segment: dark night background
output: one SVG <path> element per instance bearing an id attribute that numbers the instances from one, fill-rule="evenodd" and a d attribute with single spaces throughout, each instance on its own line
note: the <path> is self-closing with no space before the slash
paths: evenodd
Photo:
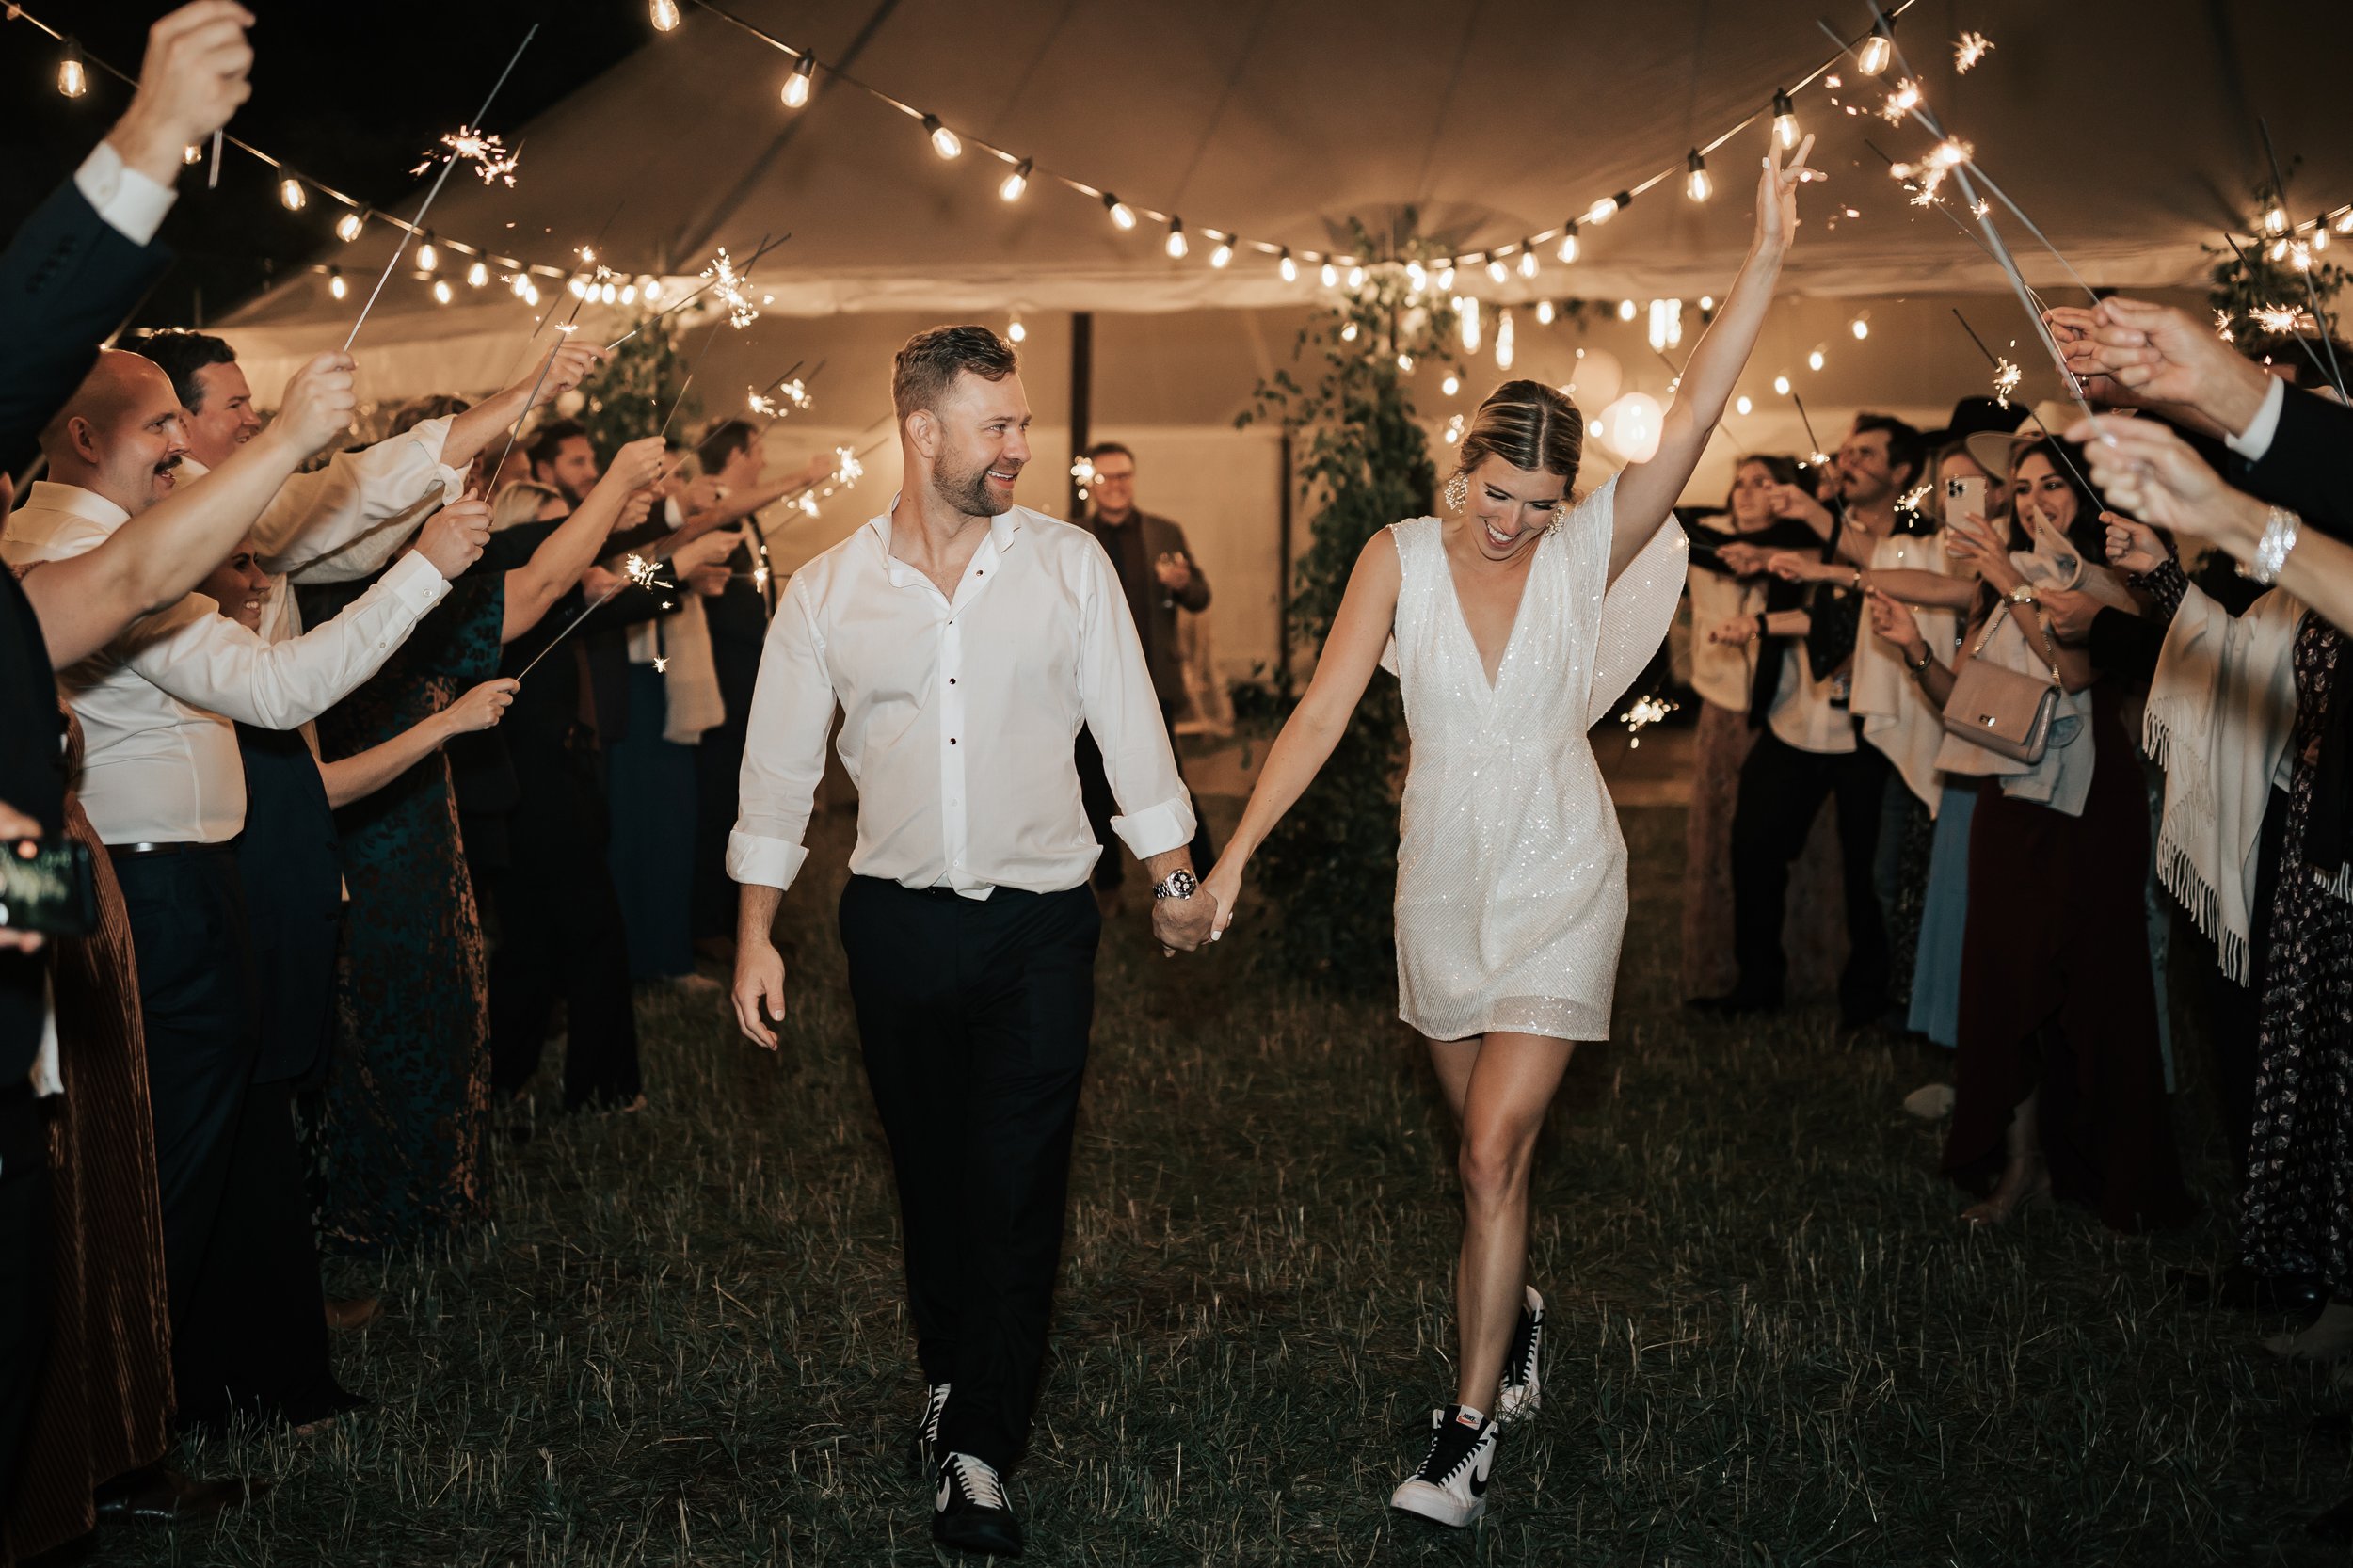
<path id="1" fill-rule="evenodd" d="M 532 22 L 543 26 L 492 108 L 488 128 L 514 142 L 518 126 L 611 66 L 652 34 L 641 0 L 404 0 L 404 4 L 331 7 L 313 0 L 246 0 L 255 16 L 253 91 L 229 130 L 321 181 L 378 205 L 409 211 L 424 187 L 408 174 L 436 139 L 472 113 Z M 299 214 L 280 204 L 276 172 L 233 148 L 226 149 L 218 190 L 206 190 L 203 166 L 186 168 L 161 236 L 179 259 L 135 319 L 135 325 L 190 325 L 217 319 L 331 240 L 341 204 L 317 197 Z M 0 233 L 8 232 L 80 162 L 128 104 L 131 89 L 92 65 L 89 92 L 76 101 L 61 97 L 55 85 L 61 46 L 0 5 L 0 100 L 10 106 L 0 131 Z M 25 9 L 126 72 L 137 75 L 149 24 L 176 7 L 172 0 L 30 0 Z"/>

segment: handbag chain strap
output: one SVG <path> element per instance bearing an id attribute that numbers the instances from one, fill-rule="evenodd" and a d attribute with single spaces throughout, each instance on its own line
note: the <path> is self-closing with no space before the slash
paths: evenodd
<path id="1" fill-rule="evenodd" d="M 1997 600 L 1993 613 L 1988 616 L 1971 652 L 1972 661 L 1982 655 L 2000 620 L 2009 613 L 2009 601 L 2007 598 Z M 2046 645 L 2046 664 L 2052 686 L 2064 693 L 2064 680 L 2057 664 L 2056 655 L 2048 652 L 2049 634 L 2047 627 L 2040 627 Z M 2021 626 L 2022 640 L 2025 629 Z"/>

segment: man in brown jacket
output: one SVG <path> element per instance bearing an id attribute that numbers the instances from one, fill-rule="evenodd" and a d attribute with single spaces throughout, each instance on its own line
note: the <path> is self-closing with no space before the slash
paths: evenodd
<path id="1" fill-rule="evenodd" d="M 1178 639 L 1177 611 L 1203 612 L 1211 601 L 1208 580 L 1191 555 L 1183 530 L 1177 522 L 1139 511 L 1134 504 L 1136 464 L 1132 452 L 1121 443 L 1105 441 L 1085 453 L 1095 471 L 1089 490 L 1094 508 L 1085 521 L 1111 558 L 1138 630 L 1165 723 L 1172 725 L 1187 700 Z M 1093 738 L 1082 730 L 1077 741 L 1077 760 L 1089 819 L 1104 850 L 1092 875 L 1098 898 L 1108 914 L 1119 909 L 1125 854 L 1109 823 L 1115 810 Z M 1198 824 L 1192 848 L 1195 867 L 1212 866 L 1215 854 L 1205 819 Z"/>

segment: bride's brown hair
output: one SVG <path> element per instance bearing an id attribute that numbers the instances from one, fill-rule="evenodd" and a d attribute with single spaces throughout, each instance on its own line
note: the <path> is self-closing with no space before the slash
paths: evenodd
<path id="1" fill-rule="evenodd" d="M 1481 403 L 1458 449 L 1457 476 L 1465 475 L 1491 453 L 1520 469 L 1561 475 L 1564 498 L 1574 487 L 1581 460 L 1586 421 L 1572 401 L 1554 388 L 1531 379 L 1514 379 L 1499 385 Z"/>

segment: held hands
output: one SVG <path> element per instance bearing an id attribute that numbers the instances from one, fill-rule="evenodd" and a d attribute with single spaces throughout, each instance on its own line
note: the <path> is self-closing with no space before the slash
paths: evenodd
<path id="1" fill-rule="evenodd" d="M 493 728 L 498 724 L 512 702 L 520 682 L 516 679 L 501 677 L 476 685 L 444 708 L 440 714 L 446 736 L 476 732 Z"/>
<path id="2" fill-rule="evenodd" d="M 1209 938 L 1212 942 L 1219 940 L 1232 922 L 1239 904 L 1241 881 L 1241 864 L 1229 855 L 1221 857 L 1208 877 L 1202 881 L 1200 897 L 1206 897 L 1213 903 L 1216 912 Z"/>
<path id="3" fill-rule="evenodd" d="M 318 452 L 349 428 L 356 409 L 354 360 L 344 353 L 323 353 L 312 359 L 288 383 L 273 429 L 280 429 L 303 457 Z"/>
<path id="4" fill-rule="evenodd" d="M 435 514 L 421 529 L 414 548 L 448 580 L 455 580 L 479 558 L 490 535 L 490 508 L 477 496 L 470 494 Z"/>
<path id="5" fill-rule="evenodd" d="M 732 998 L 740 1031 L 747 1039 L 772 1051 L 778 1048 L 778 1037 L 773 1026 L 782 1021 L 786 1012 L 784 962 L 771 941 L 746 939 L 739 933 Z"/>
<path id="6" fill-rule="evenodd" d="M 236 0 L 198 0 L 163 17 L 151 27 L 140 76 L 131 105 L 107 137 L 127 165 L 168 187 L 176 180 L 185 148 L 201 143 L 228 120 L 251 93 L 248 76 L 254 56 L 245 33 L 255 18 Z"/>
<path id="7" fill-rule="evenodd" d="M 2122 571 L 2135 575 L 2143 575 L 2156 570 L 2168 558 L 2168 553 L 2155 533 L 2145 525 L 2114 511 L 2103 511 L 2101 517 L 2105 526 L 2105 553 L 2110 564 Z"/>
<path id="8" fill-rule="evenodd" d="M 1188 899 L 1154 898 L 1151 922 L 1155 937 L 1162 944 L 1165 954 L 1179 950 L 1191 952 L 1212 939 L 1219 927 L 1219 904 L 1204 887 Z"/>
<path id="9" fill-rule="evenodd" d="M 628 584 L 629 578 L 591 564 L 582 574 L 579 580 L 579 587 L 584 596 L 592 603 L 609 600 Z"/>
<path id="10" fill-rule="evenodd" d="M 734 574 L 724 560 L 696 567 L 687 574 L 686 582 L 691 590 L 704 598 L 716 598 L 725 594 L 732 580 Z"/>
<path id="11" fill-rule="evenodd" d="M 1800 184 L 1827 176 L 1807 167 L 1805 161 L 1814 145 L 1814 137 L 1809 134 L 1796 150 L 1785 168 L 1781 164 L 1782 152 L 1776 137 L 1764 157 L 1758 190 L 1755 249 L 1777 254 L 1786 253 L 1800 224 L 1795 195 Z"/>

